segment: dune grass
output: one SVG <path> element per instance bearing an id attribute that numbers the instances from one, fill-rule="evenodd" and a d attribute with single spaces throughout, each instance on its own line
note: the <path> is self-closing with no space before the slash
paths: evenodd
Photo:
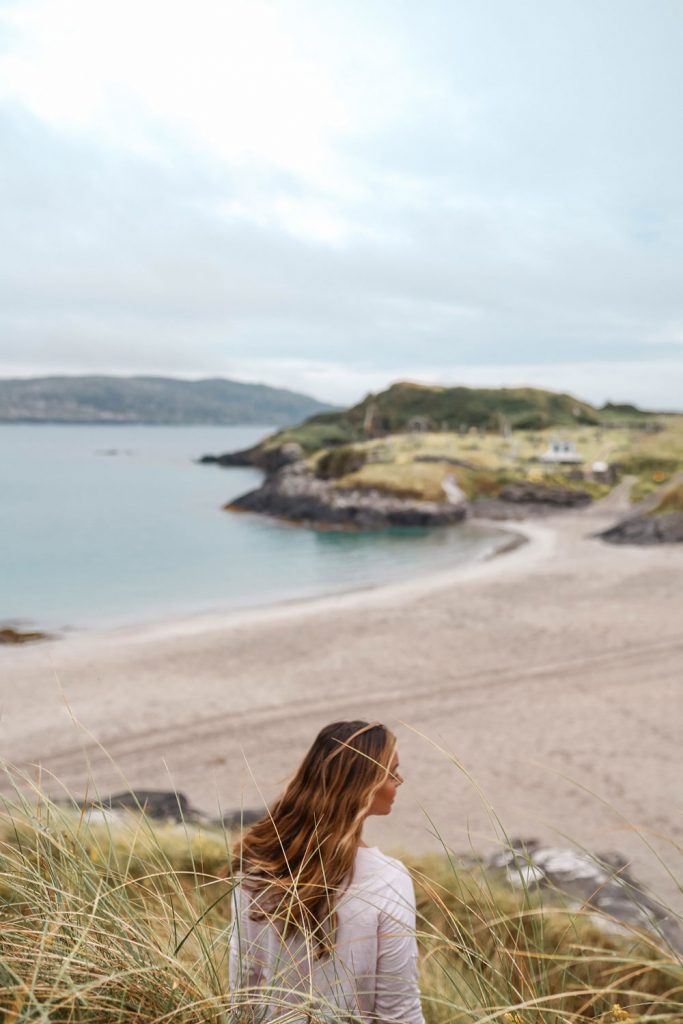
<path id="1" fill-rule="evenodd" d="M 616 1005 L 627 1020 L 682 1020 L 683 970 L 676 957 L 664 953 L 649 936 L 606 931 L 589 911 L 564 906 L 555 898 L 526 890 L 522 884 L 518 892 L 491 883 L 482 874 L 460 871 L 445 858 L 411 865 L 417 886 L 419 915 L 422 923 L 423 969 L 423 991 L 428 994 L 427 1020 L 441 1024 L 451 1021 L 515 1020 L 515 1024 L 556 1024 L 560 1021 L 610 1021 Z"/>
<path id="2" fill-rule="evenodd" d="M 233 884 L 229 862 L 230 836 L 218 828 L 154 824 L 142 814 L 126 814 L 115 819 L 56 805 L 24 784 L 0 818 L 0 1008 L 7 1024 L 36 1021 L 112 1024 L 227 1022 L 243 1024 L 260 1017 L 253 999 L 246 1005 L 228 991 L 227 965 L 230 895 Z M 503 886 L 477 867 L 464 866 L 445 851 L 443 855 L 405 859 L 416 883 L 423 1006 L 427 1024 L 472 1024 L 495 1020 L 509 1024 L 580 1024 L 621 1020 L 681 1022 L 683 1018 L 683 966 L 680 957 L 650 934 L 600 926 L 593 914 L 566 906 L 551 896 Z M 324 1019 L 312 1012 L 311 1024 Z"/>

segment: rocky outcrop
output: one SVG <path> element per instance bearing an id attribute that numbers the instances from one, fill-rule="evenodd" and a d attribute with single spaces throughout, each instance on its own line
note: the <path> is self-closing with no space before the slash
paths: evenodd
<path id="1" fill-rule="evenodd" d="M 607 530 L 599 534 L 602 539 L 610 543 L 619 544 L 651 545 L 665 543 L 683 543 L 683 512 L 676 511 L 667 514 L 655 515 L 641 515 L 628 517 Z"/>
<path id="2" fill-rule="evenodd" d="M 261 469 L 267 473 L 275 473 L 284 466 L 294 463 L 302 458 L 302 449 L 296 442 L 290 442 L 279 447 L 265 448 L 260 445 L 236 452 L 219 455 L 204 455 L 198 460 L 200 464 L 214 464 L 226 467 L 252 467 Z"/>
<path id="3" fill-rule="evenodd" d="M 14 645 L 31 643 L 33 642 L 52 639 L 51 635 L 41 631 L 31 631 L 19 630 L 13 627 L 7 626 L 0 628 L 0 644 Z"/>
<path id="4" fill-rule="evenodd" d="M 663 939 L 674 949 L 683 950 L 683 930 L 672 912 L 650 896 L 628 871 L 628 862 L 618 854 L 612 853 L 592 855 L 582 850 L 546 846 L 536 840 L 513 839 L 509 846 L 484 861 L 482 866 L 489 871 L 499 871 L 512 886 L 532 891 L 539 888 L 553 891 L 596 912 L 596 924 L 602 922 L 610 929 L 636 929 L 649 932 Z"/>
<path id="5" fill-rule="evenodd" d="M 266 814 L 266 808 L 243 808 L 225 812 L 222 817 L 215 822 L 218 825 L 223 827 L 229 831 L 246 827 L 262 819 Z"/>
<path id="6" fill-rule="evenodd" d="M 551 486 L 524 481 L 506 485 L 500 490 L 499 495 L 500 500 L 517 504 L 538 504 L 561 508 L 573 508 L 584 507 L 592 501 L 589 493 L 583 490 Z"/>
<path id="7" fill-rule="evenodd" d="M 522 520 L 527 517 L 565 509 L 585 507 L 592 500 L 587 491 L 521 481 L 505 485 L 496 498 L 475 499 L 471 506 L 453 478 L 446 478 L 443 501 L 435 502 L 369 488 L 344 488 L 337 486 L 334 478 L 339 473 L 311 471 L 303 460 L 301 448 L 297 444 L 291 443 L 267 452 L 257 448 L 218 457 L 205 456 L 202 462 L 212 461 L 225 466 L 259 465 L 268 475 L 261 486 L 230 503 L 226 508 L 235 511 L 246 511 L 269 515 L 312 526 L 343 529 L 382 529 L 391 526 L 441 526 L 460 522 L 470 513 L 478 518 Z M 459 460 L 436 460 L 463 466 Z M 343 454 L 347 449 L 338 449 L 333 455 Z M 420 461 L 432 460 L 425 455 Z"/>
<path id="8" fill-rule="evenodd" d="M 198 463 L 204 465 L 214 464 L 226 467 L 232 467 L 257 466 L 256 460 L 259 456 L 259 447 L 252 448 L 230 453 L 225 453 L 221 455 L 206 454 L 197 460 Z"/>
<path id="9" fill-rule="evenodd" d="M 155 822 L 161 822 L 223 828 L 232 831 L 248 826 L 261 819 L 266 812 L 265 808 L 242 808 L 226 811 L 221 817 L 213 818 L 191 804 L 187 796 L 181 792 L 161 790 L 134 789 L 116 793 L 98 800 L 85 799 L 77 804 L 78 809 L 85 807 L 90 821 L 99 816 L 113 822 L 120 818 L 121 812 L 140 813 Z M 74 806 L 73 801 L 56 801 L 70 807 Z"/>
<path id="10" fill-rule="evenodd" d="M 550 515 L 557 512 L 558 508 L 547 504 L 511 502 L 502 501 L 496 498 L 476 498 L 471 505 L 471 515 L 476 518 L 499 521 L 522 521 L 532 517 L 540 517 Z"/>
<path id="11" fill-rule="evenodd" d="M 472 504 L 471 512 L 474 517 L 498 520 L 522 520 L 531 517 L 543 516 L 564 510 L 584 507 L 591 503 L 591 496 L 585 490 L 560 487 L 521 481 L 503 486 L 497 497 L 491 498 L 482 497 L 475 500 Z"/>
<path id="12" fill-rule="evenodd" d="M 141 789 L 120 792 L 97 801 L 92 801 L 87 805 L 90 810 L 105 811 L 125 811 L 142 812 L 151 819 L 161 821 L 200 823 L 208 820 L 204 814 L 192 806 L 184 794 L 171 791 Z"/>
<path id="13" fill-rule="evenodd" d="M 442 526 L 462 521 L 467 513 L 467 502 L 432 502 L 388 494 L 372 489 L 349 489 L 337 487 L 334 482 L 317 478 L 302 461 L 295 461 L 268 475 L 261 487 L 237 499 L 225 507 L 233 510 L 255 512 L 284 518 L 298 523 L 325 528 L 368 530 L 383 529 L 391 526 L 420 527 Z"/>

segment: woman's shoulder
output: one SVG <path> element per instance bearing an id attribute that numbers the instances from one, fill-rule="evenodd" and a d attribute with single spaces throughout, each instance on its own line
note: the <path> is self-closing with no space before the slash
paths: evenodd
<path id="1" fill-rule="evenodd" d="M 403 872 L 408 871 L 402 861 L 385 853 L 378 846 L 358 846 L 356 853 L 359 858 L 371 860 L 376 863 L 381 863 Z"/>
<path id="2" fill-rule="evenodd" d="M 377 847 L 362 847 L 357 848 L 354 879 L 374 878 L 385 883 L 403 888 L 407 882 L 412 884 L 409 873 L 405 865 L 398 859 L 387 855 Z"/>
<path id="3" fill-rule="evenodd" d="M 406 867 L 401 860 L 387 855 L 376 847 L 360 847 L 357 852 L 352 883 L 347 892 L 350 898 L 357 896 L 374 907 L 378 912 L 387 913 L 395 920 L 413 920 L 415 912 L 415 892 L 412 879 Z"/>

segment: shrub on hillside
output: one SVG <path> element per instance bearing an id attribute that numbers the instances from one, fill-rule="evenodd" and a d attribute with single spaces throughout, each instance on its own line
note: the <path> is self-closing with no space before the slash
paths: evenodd
<path id="1" fill-rule="evenodd" d="M 366 452 L 351 445 L 347 445 L 324 452 L 316 464 L 316 475 L 321 479 L 337 479 L 357 471 L 365 464 L 367 457 Z"/>

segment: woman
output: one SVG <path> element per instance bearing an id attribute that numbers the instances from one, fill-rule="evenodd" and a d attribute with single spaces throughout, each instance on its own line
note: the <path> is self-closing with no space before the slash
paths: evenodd
<path id="1" fill-rule="evenodd" d="M 236 1003 L 246 1004 L 271 1019 L 299 1007 L 308 1020 L 340 1019 L 340 1012 L 362 1020 L 423 1024 L 417 981 L 417 953 L 415 935 L 415 900 L 412 882 L 402 863 L 363 843 L 362 827 L 369 814 L 390 814 L 397 789 L 404 782 L 399 772 L 395 736 L 381 724 L 358 721 L 335 722 L 321 730 L 288 786 L 266 815 L 248 829 L 233 851 L 240 876 L 233 895 L 233 922 L 230 941 L 230 983 Z"/>

